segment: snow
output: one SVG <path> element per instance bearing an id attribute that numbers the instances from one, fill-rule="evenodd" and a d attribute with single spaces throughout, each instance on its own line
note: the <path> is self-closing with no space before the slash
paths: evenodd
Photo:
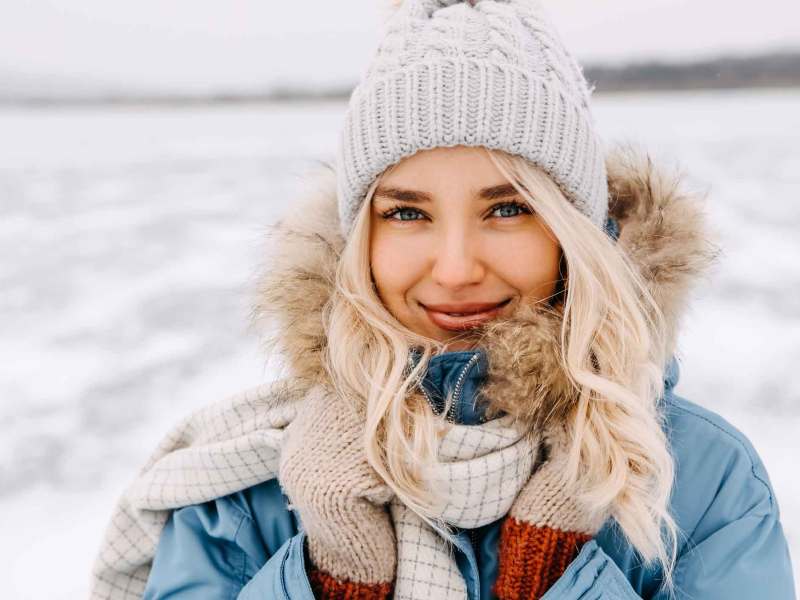
<path id="1" fill-rule="evenodd" d="M 247 322 L 248 296 L 258 266 L 264 227 L 288 209 L 307 168 L 318 160 L 331 160 L 345 104 L 333 103 L 174 108 L 0 109 L 0 290 L 0 497 L 0 570 L 4 575 L 4 598 L 74 598 L 86 595 L 90 565 L 115 499 L 166 430 L 192 409 L 268 379 L 271 371 Z M 800 581 L 800 483 L 796 477 L 800 424 L 800 241 L 800 143 L 800 90 L 605 95 L 595 97 L 595 118 L 606 140 L 637 140 L 661 160 L 683 167 L 696 189 L 708 192 L 708 209 L 726 252 L 718 268 L 698 289 L 679 342 L 682 372 L 678 393 L 718 412 L 748 436 L 764 461 L 773 483 Z"/>

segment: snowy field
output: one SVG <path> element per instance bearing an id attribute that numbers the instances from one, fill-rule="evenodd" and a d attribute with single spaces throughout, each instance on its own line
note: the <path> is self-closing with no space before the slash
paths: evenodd
<path id="1" fill-rule="evenodd" d="M 74 599 L 86 596 L 90 565 L 115 499 L 165 431 L 188 411 L 271 377 L 254 335 L 247 328 L 248 295 L 258 264 L 264 226 L 286 209 L 313 159 L 331 160 L 345 104 L 173 108 L 0 109 L 0 476 L 0 568 L 4 599 Z M 664 161 L 680 164 L 691 176 L 692 186 L 709 192 L 709 207 L 726 249 L 720 266 L 698 291 L 680 341 L 682 376 L 677 392 L 722 414 L 752 440 L 773 481 L 800 581 L 800 367 L 800 90 L 598 95 L 594 112 L 606 140 L 638 140 Z"/>

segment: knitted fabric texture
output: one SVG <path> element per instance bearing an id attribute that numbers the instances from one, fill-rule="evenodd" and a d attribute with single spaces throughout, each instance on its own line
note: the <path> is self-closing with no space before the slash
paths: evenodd
<path id="1" fill-rule="evenodd" d="M 351 95 L 341 131 L 337 156 L 339 216 L 343 234 L 346 238 L 371 182 L 389 166 L 422 149 L 460 145 L 499 149 L 526 158 L 549 174 L 575 206 L 602 229 L 609 205 L 603 149 L 593 123 L 589 108 L 590 92 L 580 66 L 568 52 L 537 0 L 479 0 L 473 3 L 450 0 L 406 0 L 390 18 L 373 60 Z"/>
<path id="2" fill-rule="evenodd" d="M 366 584 L 347 581 L 340 581 L 329 574 L 317 568 L 313 564 L 308 567 L 308 577 L 315 599 L 322 600 L 383 600 L 389 597 L 393 585 L 389 583 L 371 584 Z"/>
<path id="3" fill-rule="evenodd" d="M 272 478 L 277 471 L 283 430 L 293 419 L 304 393 L 303 388 L 284 380 L 248 389 L 198 410 L 176 424 L 162 440 L 138 475 L 117 501 L 93 565 L 90 595 L 91 599 L 140 600 L 146 585 L 159 537 L 172 509 L 205 502 L 236 492 Z"/>
<path id="4" fill-rule="evenodd" d="M 574 492 L 563 479 L 570 446 L 568 432 L 563 423 L 554 423 L 545 433 L 542 446 L 548 456 L 538 462 L 530 479 L 517 496 L 502 526 L 499 545 L 498 573 L 493 590 L 500 600 L 524 599 L 533 600 L 540 598 L 563 573 L 567 566 L 577 555 L 582 545 L 595 535 L 609 515 L 604 511 L 596 515 L 579 503 Z"/>
<path id="5" fill-rule="evenodd" d="M 535 600 L 542 597 L 561 576 L 577 555 L 584 543 L 591 539 L 591 535 L 568 531 L 547 527 L 537 527 L 508 516 L 501 525 L 501 541 L 498 554 L 498 574 L 493 586 L 493 591 L 499 600 Z"/>
<path id="6" fill-rule="evenodd" d="M 250 389 L 194 413 L 168 434 L 137 478 L 119 499 L 93 568 L 91 599 L 139 600 L 145 587 L 158 540 L 171 509 L 212 500 L 277 476 L 287 428 L 315 391 L 296 391 L 283 381 Z M 510 417 L 493 420 L 478 426 L 453 425 L 440 442 L 439 463 L 428 472 L 432 482 L 445 483 L 449 500 L 442 513 L 445 520 L 460 527 L 476 527 L 495 520 L 506 514 L 522 486 L 529 480 L 535 448 L 532 437 L 511 426 Z M 398 599 L 429 600 L 434 589 L 436 598 L 462 600 L 466 595 L 466 585 L 446 541 L 414 513 L 392 497 L 390 512 L 397 540 L 396 548 L 397 566 L 393 597 Z M 314 579 L 335 597 L 343 590 L 363 591 L 363 586 L 347 586 L 347 580 L 319 571 Z M 384 582 L 365 582 L 374 588 L 383 589 Z M 350 565 L 333 565 L 339 574 Z M 375 504 L 383 504 L 388 500 L 377 495 Z M 310 471 L 308 477 L 318 476 Z"/>
<path id="7" fill-rule="evenodd" d="M 317 567 L 339 580 L 370 584 L 391 583 L 394 578 L 396 557 L 394 533 L 386 505 L 393 493 L 367 461 L 363 441 L 365 415 L 359 413 L 354 403 L 347 402 L 327 386 L 319 385 L 309 391 L 302 410 L 287 428 L 280 459 L 278 477 L 291 506 L 298 512 L 307 535 L 307 544 L 310 561 Z"/>
<path id="8" fill-rule="evenodd" d="M 448 501 L 439 515 L 449 524 L 471 529 L 495 521 L 507 513 L 521 488 L 529 479 L 537 446 L 533 436 L 523 433 L 513 425 L 513 416 L 507 415 L 476 426 L 453 425 L 439 445 L 439 463 L 426 474 L 426 480 L 446 485 Z M 435 598 L 461 600 L 467 596 L 466 584 L 455 560 L 444 540 L 410 509 L 393 497 L 391 504 L 391 512 L 397 532 L 398 548 L 398 567 L 394 599 Z"/>

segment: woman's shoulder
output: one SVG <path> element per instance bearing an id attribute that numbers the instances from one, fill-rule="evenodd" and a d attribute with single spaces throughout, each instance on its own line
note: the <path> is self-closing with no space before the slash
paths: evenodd
<path id="1" fill-rule="evenodd" d="M 288 500 L 283 492 L 277 477 L 273 477 L 255 484 L 241 490 L 216 499 L 215 501 L 224 503 L 229 505 L 243 516 L 256 522 L 265 514 L 281 515 L 289 510 Z"/>
<path id="2" fill-rule="evenodd" d="M 682 529 L 693 531 L 701 519 L 710 517 L 721 520 L 732 520 L 757 513 L 764 516 L 773 512 L 777 519 L 779 511 L 773 487 L 762 459 L 750 440 L 742 431 L 716 412 L 670 391 L 665 396 L 664 408 L 665 426 L 676 468 L 672 500 L 674 511 L 683 524 Z"/>
<path id="3" fill-rule="evenodd" d="M 245 389 L 202 406 L 179 421 L 169 430 L 151 456 L 146 466 L 126 491 L 127 500 L 138 508 L 155 510 L 169 507 L 172 522 L 208 539 L 232 542 L 245 548 L 275 550 L 298 531 L 297 515 L 290 508 L 277 478 L 277 463 L 283 431 L 294 415 L 308 387 L 293 379 L 285 378 Z"/>
<path id="4" fill-rule="evenodd" d="M 298 533 L 300 526 L 298 515 L 291 509 L 277 478 L 273 477 L 236 492 L 201 503 L 182 507 L 174 511 L 172 518 L 193 523 L 195 528 L 202 528 L 204 536 L 224 538 L 234 542 L 253 558 L 261 557 L 262 561 L 280 548 L 286 540 Z"/>
<path id="5" fill-rule="evenodd" d="M 666 395 L 667 432 L 674 447 L 684 455 L 690 454 L 707 461 L 714 458 L 731 460 L 730 468 L 738 467 L 744 470 L 754 484 L 771 493 L 772 487 L 768 474 L 759 454 L 748 437 L 739 429 L 718 413 L 674 393 Z"/>

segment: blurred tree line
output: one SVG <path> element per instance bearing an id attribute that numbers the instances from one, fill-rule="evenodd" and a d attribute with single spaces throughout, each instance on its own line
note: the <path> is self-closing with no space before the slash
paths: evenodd
<path id="1" fill-rule="evenodd" d="M 745 57 L 722 57 L 709 60 L 687 63 L 643 62 L 614 67 L 597 65 L 584 67 L 584 73 L 589 81 L 593 83 L 597 92 L 648 90 L 702 89 L 773 87 L 787 87 L 800 85 L 800 53 L 783 52 Z"/>

